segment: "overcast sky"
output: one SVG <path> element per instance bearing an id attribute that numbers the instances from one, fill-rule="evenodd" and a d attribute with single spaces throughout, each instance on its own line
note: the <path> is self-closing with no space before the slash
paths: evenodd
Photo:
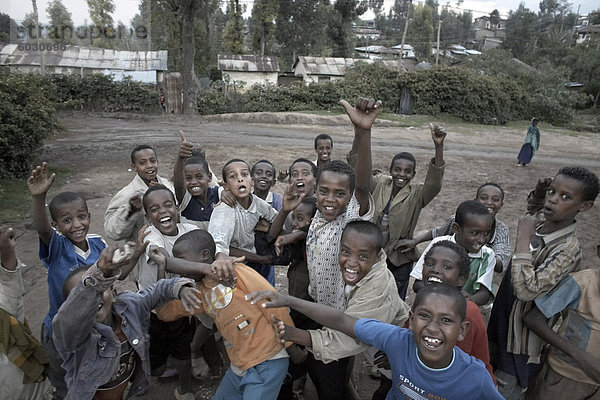
<path id="1" fill-rule="evenodd" d="M 510 10 L 516 10 L 521 0 L 505 0 L 501 1 L 485 0 L 465 0 L 458 8 L 454 7 L 456 11 L 467 10 L 472 10 L 474 17 L 489 14 L 493 9 L 498 9 L 501 15 L 506 18 Z M 7 13 L 19 23 L 27 13 L 32 11 L 32 3 L 28 0 L 1 0 L 0 5 L 0 12 Z M 113 18 L 128 25 L 133 17 L 138 11 L 139 0 L 115 0 L 116 9 Z M 71 13 L 74 25 L 82 25 L 86 19 L 89 23 L 88 7 L 86 0 L 61 0 Z M 572 4 L 573 12 L 577 12 L 577 7 L 581 4 L 580 15 L 586 15 L 591 11 L 600 8 L 599 0 L 575 0 Z M 50 0 L 37 0 L 40 22 L 49 22 L 45 11 Z M 525 6 L 535 12 L 539 11 L 539 0 L 524 0 Z M 251 12 L 252 0 L 239 0 L 247 6 L 246 17 Z M 395 0 L 385 0 L 385 7 L 389 8 Z M 456 0 L 450 2 L 451 6 L 456 6 Z M 438 0 L 440 5 L 446 4 L 443 0 Z M 222 0 L 223 4 L 227 2 Z"/>

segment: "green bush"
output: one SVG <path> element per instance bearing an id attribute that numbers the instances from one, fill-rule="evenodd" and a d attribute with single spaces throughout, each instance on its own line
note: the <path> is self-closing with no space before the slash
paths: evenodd
<path id="1" fill-rule="evenodd" d="M 50 99 L 50 93 L 56 92 L 55 86 L 37 74 L 13 74 L 3 71 L 0 76 L 0 179 L 8 179 L 25 177 L 30 170 L 32 159 L 43 144 L 43 140 L 51 135 L 59 129 L 58 123 L 54 114 L 55 110 L 54 104 Z"/>
<path id="2" fill-rule="evenodd" d="M 97 74 L 80 76 L 74 75 L 53 74 L 46 78 L 55 85 L 56 91 L 52 99 L 60 109 L 68 109 L 113 112 L 121 111 L 130 112 L 160 112 L 157 93 L 154 85 L 147 85 L 127 79 L 119 81 L 114 80 L 112 76 Z"/>

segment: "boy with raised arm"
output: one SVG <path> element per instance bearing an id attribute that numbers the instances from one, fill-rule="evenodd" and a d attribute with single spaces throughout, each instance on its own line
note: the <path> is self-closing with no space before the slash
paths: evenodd
<path id="1" fill-rule="evenodd" d="M 57 195 L 51 200 L 48 207 L 51 219 L 49 222 L 46 212 L 46 196 L 55 179 L 55 174 L 48 175 L 46 162 L 34 169 L 26 182 L 33 199 L 33 220 L 35 228 L 38 233 L 40 249 L 39 254 L 41 261 L 48 270 L 48 290 L 50 309 L 44 320 L 42 327 L 41 341 L 50 359 L 49 378 L 56 390 L 55 397 L 61 399 L 66 395 L 66 386 L 64 382 L 64 371 L 61 366 L 62 361 L 61 356 L 56 350 L 52 338 L 52 319 L 63 302 L 62 287 L 67 276 L 74 268 L 95 263 L 106 244 L 100 236 L 88 233 L 90 222 L 90 215 L 86 202 L 79 194 L 71 192 L 64 192 Z"/>
<path id="2" fill-rule="evenodd" d="M 430 161 L 424 183 L 420 184 L 411 184 L 416 172 L 416 160 L 412 154 L 405 152 L 398 153 L 393 157 L 389 171 L 390 175 L 378 174 L 371 179 L 370 189 L 374 202 L 374 221 L 380 228 L 384 235 L 388 267 L 394 275 L 400 296 L 404 300 L 406 296 L 410 273 L 414 264 L 420 256 L 414 248 L 405 250 L 403 246 L 404 241 L 412 238 L 422 208 L 429 204 L 441 190 L 445 163 L 443 157 L 443 144 L 447 134 L 442 128 L 430 123 L 431 136 L 435 149 L 435 155 Z M 355 155 L 354 145 L 347 158 L 352 162 Z"/>

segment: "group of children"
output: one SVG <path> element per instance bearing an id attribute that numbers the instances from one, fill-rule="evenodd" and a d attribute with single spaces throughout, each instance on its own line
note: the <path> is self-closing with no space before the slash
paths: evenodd
<path id="1" fill-rule="evenodd" d="M 183 137 L 171 181 L 158 176 L 158 157 L 150 146 L 137 146 L 130 155 L 136 177 L 112 199 L 105 214 L 105 235 L 124 244 L 109 247 L 100 236 L 89 234 L 90 215 L 84 198 L 68 191 L 55 196 L 46 208 L 46 195 L 54 180 L 45 163 L 33 170 L 27 183 L 33 199 L 33 220 L 40 239 L 40 258 L 48 270 L 49 311 L 43 323 L 40 346 L 23 320 L 22 289 L 12 230 L 0 229 L 1 321 L 21 328 L 14 333 L 26 338 L 25 363 L 16 364 L 13 352 L 0 359 L 0 366 L 12 362 L 11 376 L 22 376 L 21 398 L 38 398 L 47 388 L 46 374 L 54 388 L 55 399 L 120 399 L 152 391 L 150 376 L 161 376 L 172 365 L 178 376 L 177 399 L 194 399 L 191 376 L 223 376 L 214 399 L 291 399 L 300 396 L 307 375 L 311 378 L 320 399 L 349 399 L 357 396 L 351 378 L 355 355 L 362 354 L 377 367 L 381 382 L 372 399 L 518 399 L 526 387 L 528 399 L 547 399 L 567 392 L 581 399 L 600 395 L 600 381 L 598 292 L 600 280 L 597 270 L 576 272 L 582 254 L 574 233 L 576 213 L 591 209 L 599 189 L 598 177 L 584 168 L 562 168 L 552 180 L 541 180 L 530 200 L 538 205 L 519 221 L 515 249 L 512 253 L 507 226 L 495 217 L 505 201 L 502 187 L 489 181 L 478 188 L 474 199 L 462 202 L 447 223 L 415 238 L 414 233 L 420 212 L 441 190 L 444 169 L 443 148 L 446 132 L 431 123 L 430 128 L 435 150 L 423 184 L 413 184 L 417 160 L 408 152 L 393 157 L 388 174 L 371 175 L 371 127 L 382 107 L 379 101 L 359 98 L 354 107 L 342 99 L 341 103 L 354 126 L 354 141 L 346 162 L 330 159 L 334 140 L 326 134 L 315 138 L 316 163 L 301 157 L 278 176 L 289 181 L 282 196 L 270 191 L 276 180 L 276 168 L 266 159 L 251 166 L 239 158 L 224 163 L 220 186 L 202 151 Z M 275 292 L 273 265 L 288 265 L 288 296 Z M 140 291 L 115 293 L 113 284 L 117 280 L 132 279 Z M 494 303 L 487 331 L 479 307 Z M 411 276 L 416 296 L 411 308 L 404 302 Z M 498 291 L 493 284 L 494 273 L 507 272 Z M 415 246 L 425 240 L 432 240 L 420 257 Z M 559 314 L 563 317 L 558 331 L 551 329 Z M 224 375 L 219 367 L 230 364 Z"/>

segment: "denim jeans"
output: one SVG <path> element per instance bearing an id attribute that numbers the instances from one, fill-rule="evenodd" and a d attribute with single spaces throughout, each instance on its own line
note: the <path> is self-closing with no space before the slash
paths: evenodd
<path id="1" fill-rule="evenodd" d="M 279 392 L 282 383 L 287 373 L 289 361 L 289 357 L 265 361 L 247 370 L 243 377 L 238 376 L 229 368 L 222 380 L 214 396 L 213 400 L 253 400 L 257 399 L 264 400 L 275 400 Z"/>

